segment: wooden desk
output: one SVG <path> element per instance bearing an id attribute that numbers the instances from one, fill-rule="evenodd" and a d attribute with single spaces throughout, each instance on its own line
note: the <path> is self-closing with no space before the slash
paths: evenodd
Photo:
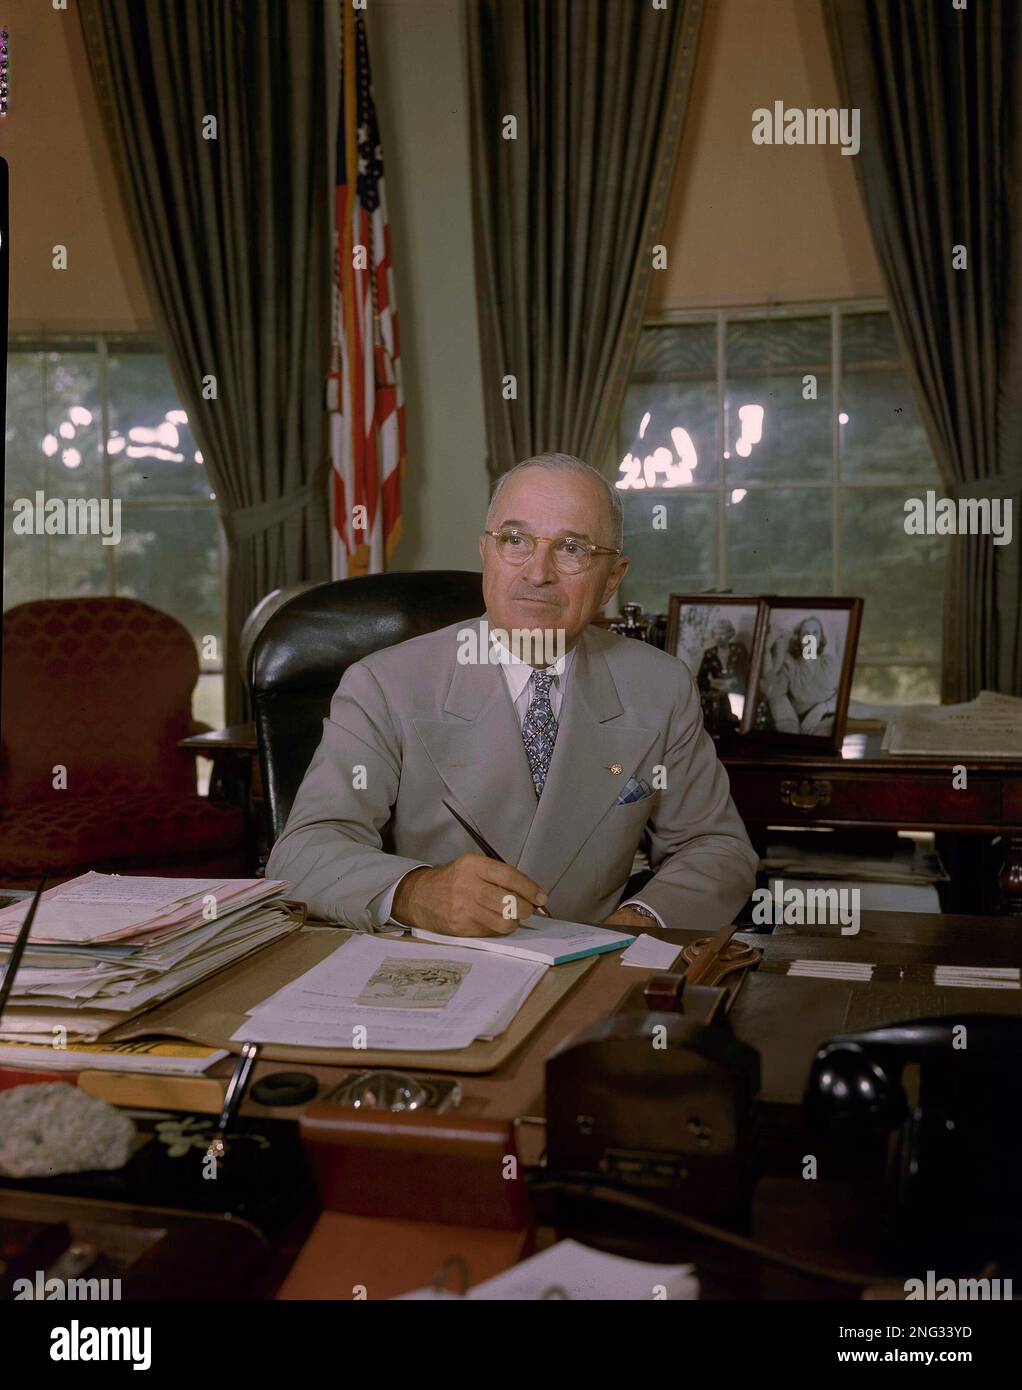
<path id="1" fill-rule="evenodd" d="M 788 985 L 811 995 L 822 994 L 824 982 L 788 978 L 779 967 L 794 958 L 866 961 L 890 967 L 924 964 L 1022 965 L 1022 934 L 1009 919 L 895 913 L 864 912 L 857 936 L 806 934 L 775 936 L 749 932 L 741 935 L 764 952 L 767 967 L 747 978 L 730 1016 L 734 1032 L 761 1052 L 768 1121 L 774 1128 L 771 1148 L 761 1159 L 753 1216 L 753 1236 L 771 1248 L 880 1279 L 886 1272 L 878 1257 L 876 1194 L 825 1178 L 808 1186 L 801 1178 L 801 1136 L 797 1131 L 800 1090 L 817 1045 L 840 1028 L 827 1024 L 819 1035 L 801 1024 Z M 579 982 L 514 1055 L 491 1074 L 462 1077 L 461 1113 L 518 1121 L 518 1153 L 525 1164 L 538 1163 L 544 1146 L 544 1067 L 548 1055 L 573 1032 L 619 1008 L 626 994 L 653 972 L 621 966 L 618 955 L 607 955 Z M 6 1190 L 0 1183 L 0 1217 L 31 1218 L 48 1211 L 70 1221 L 95 1223 L 112 1215 L 120 1225 L 169 1226 L 171 1214 L 155 1222 L 151 1206 L 133 1213 L 123 1206 L 68 1197 L 55 1213 L 53 1198 Z M 208 1268 L 221 1271 L 204 1297 L 230 1290 L 234 1296 L 249 1296 L 225 1276 L 227 1255 L 244 1263 L 247 1251 L 222 1249 L 226 1228 L 198 1216 L 191 1224 L 180 1214 L 172 1220 L 195 1246 L 163 1269 L 156 1297 L 174 1296 L 181 1262 L 209 1257 Z M 824 1292 L 807 1281 L 772 1272 L 756 1289 L 757 1297 L 821 1297 Z M 723 1275 L 702 1256 L 703 1297 L 748 1297 L 750 1287 L 728 1279 L 728 1255 Z M 256 1074 L 298 1069 L 316 1074 L 323 1094 L 353 1068 L 257 1063 Z M 290 1230 L 260 1277 L 281 1274 L 307 1233 L 304 1227 L 296 1237 Z M 371 1249 L 385 1223 L 357 1218 L 341 1223 Z M 422 1283 L 438 1261 L 410 1274 L 406 1261 L 394 1260 L 399 1292 Z M 291 1107 L 263 1107 L 249 1100 L 244 1107 L 248 1115 L 296 1120 L 299 1110 Z M 680 945 L 706 933 L 704 928 L 665 934 Z M 980 992 L 963 990 L 966 1011 Z M 916 1010 L 909 988 L 904 1001 L 908 1016 Z M 213 1074 L 228 1075 L 230 1061 L 216 1067 Z M 342 1296 L 350 1297 L 351 1280 Z"/>
<path id="2" fill-rule="evenodd" d="M 1022 932 L 1007 918 L 863 911 L 857 936 L 823 935 L 820 927 L 799 935 L 738 934 L 763 952 L 766 963 L 805 958 L 900 964 L 932 963 L 1022 966 Z M 616 952 L 605 955 L 548 1016 L 517 1052 L 491 1074 L 460 1076 L 462 1113 L 518 1120 L 543 1119 L 544 1061 L 571 1034 L 620 1008 L 627 993 L 655 972 L 621 965 Z M 775 1017 L 765 1015 L 758 996 L 775 995 L 777 975 L 766 971 L 759 980 L 754 972 L 748 977 L 729 1018 L 736 1034 L 766 1055 L 776 1043 Z M 353 1068 L 259 1062 L 253 1077 L 288 1068 L 314 1073 L 325 1088 L 334 1085 Z M 705 930 L 668 930 L 663 935 L 682 946 L 706 934 Z M 247 1112 L 293 1118 L 294 1108 L 265 1107 L 246 1101 Z M 808 1071 L 819 1038 L 804 1043 L 804 1071 Z M 233 1062 L 225 1060 L 210 1074 L 228 1076 Z M 782 1102 L 791 1101 L 790 1086 Z"/>
<path id="3" fill-rule="evenodd" d="M 826 1025 L 818 1036 L 805 1025 L 799 1030 L 787 985 L 813 995 L 865 987 L 791 978 L 783 974 L 783 962 L 801 958 L 865 961 L 889 968 L 929 964 L 1022 965 L 1022 934 L 1010 919 L 864 911 L 858 936 L 739 934 L 763 951 L 768 968 L 748 975 L 729 1018 L 735 1034 L 758 1049 L 763 1063 L 763 1093 L 769 1102 L 753 1214 L 753 1236 L 767 1246 L 828 1267 L 838 1266 L 878 1282 L 891 1275 L 881 1259 L 877 1193 L 866 1185 L 829 1180 L 806 1185 L 800 1172 L 805 1145 L 801 1124 L 801 1091 L 817 1046 L 843 1027 Z M 517 1120 L 519 1155 L 526 1164 L 538 1163 L 544 1149 L 544 1065 L 551 1052 L 575 1031 L 619 1009 L 627 993 L 654 972 L 622 966 L 616 955 L 604 956 L 511 1058 L 490 1075 L 463 1076 L 461 1113 Z M 703 1253 L 703 1298 L 815 1298 L 836 1296 L 834 1287 L 776 1270 L 766 1271 L 760 1284 L 748 1284 L 748 1273 L 728 1275 L 732 1258 Z M 316 1074 L 323 1087 L 333 1086 L 350 1068 L 301 1066 Z M 949 1003 L 965 1012 L 975 1009 L 979 991 L 961 989 Z M 355 1241 L 365 1238 L 362 1219 L 338 1218 Z M 252 1114 L 294 1115 L 296 1111 L 249 1104 L 245 1108 Z M 668 931 L 667 938 L 684 945 L 706 931 Z M 916 1015 L 916 995 L 906 987 L 902 1018 Z M 280 1063 L 259 1063 L 256 1075 L 282 1069 Z"/>
<path id="4" fill-rule="evenodd" d="M 746 825 L 753 829 L 779 825 L 931 831 L 1004 836 L 1004 858 L 997 880 L 1008 914 L 1022 917 L 1022 752 L 1017 760 L 978 759 L 969 762 L 951 757 L 892 756 L 881 751 L 879 734 L 849 734 L 839 754 L 758 752 L 749 747 L 721 746 L 719 753 L 731 779 L 732 795 Z M 953 787 L 953 769 L 964 763 L 967 768 L 967 787 Z"/>

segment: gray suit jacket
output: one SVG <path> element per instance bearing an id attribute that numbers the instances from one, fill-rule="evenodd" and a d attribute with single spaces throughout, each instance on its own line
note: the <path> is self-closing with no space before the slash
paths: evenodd
<path id="1" fill-rule="evenodd" d="M 460 664 L 458 634 L 473 624 L 461 623 L 377 652 L 347 670 L 332 700 L 322 739 L 266 867 L 266 876 L 286 880 L 314 916 L 371 932 L 370 902 L 419 863 L 437 865 L 478 849 L 441 803 L 446 798 L 505 859 L 546 889 L 552 916 L 596 923 L 614 911 L 629 877 L 634 854 L 644 835 L 655 875 L 640 897 L 670 925 L 715 930 L 737 912 L 753 888 L 757 859 L 729 793 L 728 779 L 704 730 L 695 684 L 684 664 L 649 645 L 589 627 L 580 639 L 560 710 L 558 735 L 542 798 L 536 800 L 517 718 L 500 665 Z M 633 777 L 659 789 L 637 801 L 617 800 Z"/>

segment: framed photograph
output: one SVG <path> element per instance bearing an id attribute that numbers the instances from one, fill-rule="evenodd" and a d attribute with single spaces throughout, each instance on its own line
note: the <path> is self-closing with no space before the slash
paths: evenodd
<path id="1" fill-rule="evenodd" d="M 768 596 L 764 599 L 741 730 L 760 744 L 781 748 L 837 751 L 843 739 L 862 610 L 862 598 L 809 598 Z"/>
<path id="2" fill-rule="evenodd" d="M 688 666 L 699 690 L 705 728 L 713 737 L 720 738 L 738 734 L 743 727 L 762 602 L 756 597 L 725 594 L 670 595 L 666 643 L 666 650 Z"/>

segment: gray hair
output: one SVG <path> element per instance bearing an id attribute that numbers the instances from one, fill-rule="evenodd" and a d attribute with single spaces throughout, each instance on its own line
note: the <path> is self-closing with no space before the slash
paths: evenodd
<path id="1" fill-rule="evenodd" d="M 490 528 L 491 518 L 505 484 L 515 474 L 524 469 L 534 467 L 554 471 L 570 472 L 590 477 L 599 484 L 604 493 L 610 517 L 611 529 L 611 545 L 618 550 L 623 547 L 624 530 L 623 509 L 619 493 L 610 481 L 593 466 L 574 456 L 553 452 L 538 455 L 522 461 L 499 477 L 493 491 L 486 516 L 486 527 Z"/>

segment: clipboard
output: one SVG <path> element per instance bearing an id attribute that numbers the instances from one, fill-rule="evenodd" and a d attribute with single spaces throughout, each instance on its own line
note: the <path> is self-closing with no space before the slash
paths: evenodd
<path id="1" fill-rule="evenodd" d="M 260 951 L 252 957 L 103 1035 L 103 1041 L 122 1041 L 148 1035 L 177 1037 L 238 1053 L 243 1045 L 230 1037 L 245 1021 L 249 1010 L 337 950 L 353 933 L 341 928 L 306 926 Z M 495 1070 L 524 1043 L 547 1016 L 602 957 L 596 955 L 548 968 L 507 1029 L 493 1040 L 478 1040 L 466 1048 L 433 1052 L 299 1047 L 261 1043 L 260 1060 L 363 1068 L 381 1066 L 475 1075 Z"/>

